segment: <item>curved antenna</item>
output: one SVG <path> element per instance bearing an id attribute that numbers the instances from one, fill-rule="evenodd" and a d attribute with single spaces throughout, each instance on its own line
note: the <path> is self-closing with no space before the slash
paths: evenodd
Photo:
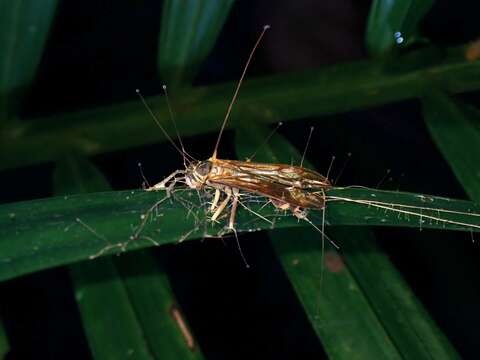
<path id="1" fill-rule="evenodd" d="M 336 186 L 341 176 L 346 168 L 347 165 L 351 158 L 352 154 L 350 151 L 348 154 L 347 152 L 347 159 L 345 160 L 343 165 L 339 173 L 334 181 L 332 181 L 333 186 Z"/>
<path id="2" fill-rule="evenodd" d="M 170 102 L 167 90 L 167 86 L 164 84 L 162 87 L 166 100 L 167 106 L 169 111 L 170 117 L 171 122 L 173 123 L 176 134 L 178 140 L 183 154 L 183 158 L 184 166 L 187 167 L 186 164 L 187 161 L 190 162 L 186 157 L 187 156 L 191 158 L 192 160 L 196 160 L 186 151 L 180 135 L 177 126 L 174 116 L 172 108 Z"/>
<path id="3" fill-rule="evenodd" d="M 301 159 L 300 166 L 301 167 L 303 167 L 303 163 L 308 149 L 308 147 L 310 143 L 311 137 L 315 127 L 311 126 L 307 142 L 305 146 L 303 154 Z"/>
<path id="4" fill-rule="evenodd" d="M 259 150 L 266 144 L 267 144 L 270 139 L 275 133 L 279 128 L 279 127 L 283 125 L 282 121 L 281 123 L 280 121 L 277 125 L 270 133 L 261 144 L 260 144 L 252 155 L 245 160 L 248 162 L 250 162 L 256 155 Z"/>
<path id="5" fill-rule="evenodd" d="M 265 25 L 251 52 L 244 68 L 242 74 L 238 83 L 232 99 L 230 103 L 225 117 L 217 139 L 217 141 L 212 155 L 211 160 L 215 160 L 217 156 L 217 152 L 220 141 L 228 119 L 230 115 L 233 105 L 235 102 L 240 88 L 248 68 L 255 52 L 265 33 L 270 27 L 270 25 Z"/>
<path id="6" fill-rule="evenodd" d="M 140 91 L 139 89 L 136 89 L 136 92 L 140 99 L 152 118 L 156 123 L 157 125 L 161 130 L 167 139 L 181 155 L 185 158 L 185 154 L 175 143 L 160 123 L 158 119 L 155 115 L 150 107 L 147 103 Z"/>
<path id="7" fill-rule="evenodd" d="M 333 155 L 332 155 L 330 163 L 328 168 L 327 173 L 325 177 L 328 179 L 329 179 L 329 176 L 333 166 L 333 164 L 335 160 L 335 156 Z"/>

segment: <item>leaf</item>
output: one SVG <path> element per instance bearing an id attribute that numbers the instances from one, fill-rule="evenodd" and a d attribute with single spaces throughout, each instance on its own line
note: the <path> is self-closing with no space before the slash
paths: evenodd
<path id="1" fill-rule="evenodd" d="M 435 0 L 374 0 L 371 5 L 366 32 L 366 46 L 371 55 L 375 56 L 384 54 L 390 51 L 399 45 L 403 46 L 412 42 L 417 32 L 418 26 L 425 14 L 429 11 Z"/>
<path id="2" fill-rule="evenodd" d="M 181 316 L 167 276 L 158 266 L 149 252 L 143 251 L 133 253 L 114 259 L 110 257 L 70 265 L 69 269 L 75 289 L 76 297 L 81 313 L 84 326 L 90 346 L 95 358 L 114 359 L 131 356 L 144 359 L 163 358 L 201 359 L 201 353 L 193 345 L 188 346 L 183 333 L 170 313 L 175 310 Z M 86 192 L 111 188 L 100 172 L 87 160 L 79 156 L 69 155 L 59 162 L 54 177 L 56 193 L 65 193 Z"/>
<path id="3" fill-rule="evenodd" d="M 159 72 L 166 83 L 171 87 L 190 84 L 201 65 L 210 52 L 220 32 L 234 2 L 233 0 L 190 0 L 182 1 L 168 0 L 163 3 L 163 7 L 159 46 L 158 66 Z"/>
<path id="4" fill-rule="evenodd" d="M 163 201 L 153 213 L 152 222 L 147 222 L 140 239 L 129 241 L 134 230 L 142 221 L 141 216 L 156 203 L 166 197 L 164 193 L 131 190 L 59 197 L 0 205 L 0 281 L 32 272 L 85 259 L 102 254 L 109 254 L 152 246 L 152 239 L 160 245 L 204 236 L 203 227 L 205 215 L 196 190 L 183 190 L 174 197 Z M 444 229 L 478 231 L 480 207 L 470 202 L 409 193 L 382 191 L 358 188 L 342 188 L 329 191 L 328 195 L 346 199 L 372 199 L 389 204 L 404 204 L 408 206 L 424 207 L 433 206 L 433 210 L 424 210 L 422 223 L 419 216 L 400 216 L 392 209 L 399 206 L 378 208 L 345 200 L 330 203 L 326 221 L 332 225 L 371 225 L 417 227 Z M 272 225 L 265 222 L 253 223 L 254 216 L 240 209 L 239 216 L 244 217 L 238 225 L 238 231 L 251 231 L 259 229 L 269 229 Z M 276 220 L 276 228 L 309 225 L 287 217 Z M 428 220 L 427 215 L 437 216 L 441 208 L 444 221 Z M 260 205 L 252 209 L 271 217 L 272 211 L 269 207 L 260 211 Z M 321 225 L 321 215 L 312 214 L 312 221 Z M 464 226 L 445 221 L 464 222 Z"/>
<path id="5" fill-rule="evenodd" d="M 103 359 L 118 359 L 133 356 L 140 359 L 153 359 L 134 310 L 129 300 L 127 291 L 111 259 L 103 258 L 98 260 L 83 264 L 75 264 L 71 266 L 70 273 L 75 286 L 75 297 L 78 303 L 88 341 L 94 358 Z"/>
<path id="6" fill-rule="evenodd" d="M 263 114 L 262 119 L 265 123 L 283 121 L 348 111 L 418 97 L 424 93 L 424 89 L 432 83 L 449 92 L 458 93 L 480 88 L 480 62 L 469 62 L 464 59 L 464 48 L 451 49 L 441 63 L 433 62 L 422 68 L 398 73 L 384 73 L 377 62 L 361 62 L 331 66 L 318 70 L 277 75 L 246 81 L 242 90 L 242 94 L 235 106 L 229 126 L 244 122 L 247 114 Z M 25 122 L 20 130 L 13 126 L 3 127 L 0 132 L 0 170 L 55 160 L 67 148 L 72 148 L 87 156 L 166 140 L 139 101 L 127 103 Z M 229 83 L 191 90 L 185 93 L 175 107 L 178 126 L 184 136 L 190 136 L 218 130 L 235 84 Z M 164 127 L 174 136 L 164 96 L 147 99 Z M 115 128 L 115 136 L 111 135 Z"/>
<path id="7" fill-rule="evenodd" d="M 368 228 L 352 227 L 328 227 L 328 234 L 341 246 L 341 254 L 337 253 L 333 247 L 328 246 L 326 260 L 323 264 L 323 251 L 320 239 L 321 235 L 314 229 L 285 229 L 269 232 L 273 245 L 294 288 L 308 315 L 314 329 L 325 347 L 327 353 L 331 359 L 370 358 L 459 358 L 454 349 L 423 308 L 386 256 L 381 254 L 375 244 L 373 235 Z M 259 149 L 257 161 L 300 163 L 299 153 L 289 143 L 279 136 L 275 136 L 268 144 Z M 237 135 L 237 146 L 240 156 L 248 157 L 267 134 L 261 127 L 242 128 Z M 331 211 L 328 203 L 326 213 Z M 322 265 L 326 267 L 322 276 Z"/>
<path id="8" fill-rule="evenodd" d="M 0 100 L 0 119 L 10 118 L 17 115 L 19 105 L 23 100 L 25 94 L 29 89 L 32 83 L 43 52 L 57 5 L 57 0 L 38 1 L 32 0 L 24 0 L 20 1 L 2 1 L 0 5 L 0 54 Z"/>
<path id="9" fill-rule="evenodd" d="M 141 359 L 152 359 L 148 346 L 144 338 L 141 325 L 136 317 L 135 310 L 132 306 L 126 289 L 111 258 L 104 258 L 97 261 L 82 262 L 70 265 L 69 270 L 75 292 L 75 296 L 80 312 L 85 331 L 93 357 L 101 359 L 116 359 L 133 355 Z M 73 155 L 68 155 L 59 161 L 54 174 L 54 191 L 57 195 L 73 193 L 86 193 L 97 190 L 107 190 L 111 188 L 101 173 L 87 160 L 81 157 Z M 115 299 L 114 303 L 107 300 Z M 113 322 L 117 326 L 112 326 Z"/>
<path id="10" fill-rule="evenodd" d="M 119 270 L 138 318 L 142 325 L 145 338 L 154 357 L 158 359 L 203 359 L 203 355 L 191 331 L 172 290 L 169 279 L 163 268 L 162 264 L 166 262 L 168 255 L 167 249 L 163 249 L 163 253 L 156 257 L 150 252 L 145 250 L 128 254 L 115 259 L 115 263 Z M 157 259 L 161 261 L 159 265 Z"/>
<path id="11" fill-rule="evenodd" d="M 384 357 L 390 359 L 402 359 L 400 354 L 359 286 L 350 270 L 343 263 L 341 256 L 332 250 L 327 250 L 327 261 L 332 264 L 332 272 L 327 268 L 322 277 L 322 250 L 319 233 L 312 229 L 301 229 L 284 229 L 273 232 L 269 235 L 286 272 L 309 318 L 313 328 L 323 345 L 330 359 L 371 359 Z"/>
<path id="12" fill-rule="evenodd" d="M 423 115 L 430 132 L 438 148 L 451 167 L 455 175 L 471 199 L 480 203 L 480 111 L 472 107 L 457 103 L 447 97 L 448 96 L 438 91 L 432 90 L 422 98 Z"/>
<path id="13" fill-rule="evenodd" d="M 442 359 L 456 359 L 460 357 L 453 346 L 436 324 L 387 256 L 376 244 L 373 232 L 366 228 L 334 227 L 330 231 L 331 236 L 341 244 L 341 252 L 347 266 L 367 298 L 370 305 L 395 346 L 404 358 L 418 359 L 423 358 Z"/>

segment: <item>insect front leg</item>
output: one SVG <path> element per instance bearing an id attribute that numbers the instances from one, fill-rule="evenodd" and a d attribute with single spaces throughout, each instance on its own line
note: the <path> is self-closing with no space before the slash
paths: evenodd
<path id="1" fill-rule="evenodd" d="M 180 174 L 185 174 L 185 170 L 177 170 L 171 174 L 167 177 L 165 179 L 149 188 L 146 189 L 146 191 L 151 191 L 168 190 L 172 188 L 176 182 L 176 181 L 175 177 Z M 172 184 L 170 184 L 167 188 L 166 184 L 172 180 L 173 178 Z"/>

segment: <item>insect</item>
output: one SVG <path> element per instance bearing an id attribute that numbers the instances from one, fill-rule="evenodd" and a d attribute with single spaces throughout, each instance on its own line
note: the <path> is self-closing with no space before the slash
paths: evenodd
<path id="1" fill-rule="evenodd" d="M 303 167 L 284 164 L 277 164 L 259 163 L 250 161 L 226 160 L 218 158 L 217 151 L 231 111 L 250 63 L 255 52 L 269 26 L 265 25 L 250 54 L 238 83 L 224 119 L 211 157 L 203 161 L 196 160 L 186 152 L 180 139 L 180 149 L 174 143 L 160 124 L 137 89 L 137 91 L 143 103 L 166 136 L 183 155 L 185 169 L 177 170 L 168 176 L 162 181 L 146 189 L 146 191 L 165 191 L 170 192 L 178 182 L 185 183 L 188 187 L 201 191 L 208 189 L 214 189 L 214 195 L 210 207 L 210 221 L 214 222 L 229 208 L 230 212 L 228 222 L 227 229 L 233 232 L 238 239 L 235 228 L 235 219 L 242 192 L 264 196 L 275 208 L 290 212 L 299 219 L 307 221 L 313 225 L 308 218 L 308 209 L 321 210 L 325 208 L 325 191 L 332 186 L 328 178 L 314 171 Z"/>

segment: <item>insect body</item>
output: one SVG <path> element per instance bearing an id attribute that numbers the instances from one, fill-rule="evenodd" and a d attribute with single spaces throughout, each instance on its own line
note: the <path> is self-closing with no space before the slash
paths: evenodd
<path id="1" fill-rule="evenodd" d="M 236 210 L 242 193 L 256 194 L 266 197 L 276 208 L 292 212 L 296 217 L 310 222 L 307 217 L 308 209 L 320 210 L 325 208 L 325 190 L 330 188 L 331 184 L 327 178 L 314 171 L 302 167 L 283 164 L 268 164 L 246 161 L 217 159 L 217 150 L 225 127 L 248 67 L 255 51 L 269 26 L 265 26 L 250 54 L 229 106 L 217 139 L 213 154 L 207 161 L 197 161 L 187 154 L 180 139 L 181 150 L 175 145 L 184 157 L 185 170 L 177 170 L 159 183 L 145 190 L 149 191 L 166 190 L 171 191 L 177 182 L 182 182 L 191 188 L 199 190 L 214 189 L 215 193 L 210 209 L 212 214 L 210 220 L 215 222 L 231 202 L 230 216 L 227 228 L 235 232 L 235 220 Z M 141 98 L 148 110 L 166 136 L 170 139 L 142 97 Z"/>
<path id="2" fill-rule="evenodd" d="M 168 190 L 174 187 L 176 181 L 183 180 L 190 188 L 201 190 L 208 188 L 215 188 L 215 195 L 210 211 L 215 211 L 211 218 L 212 222 L 216 220 L 231 199 L 233 205 L 229 225 L 230 230 L 234 228 L 235 209 L 240 190 L 264 196 L 277 208 L 284 210 L 289 210 L 300 219 L 305 219 L 307 209 L 322 210 L 325 206 L 325 198 L 324 191 L 331 187 L 329 180 L 315 171 L 301 167 L 282 164 L 270 164 L 233 160 L 224 160 L 212 158 L 205 161 L 192 163 L 183 171 L 177 171 L 159 183 L 147 189 L 148 191 L 157 190 Z M 222 192 L 226 194 L 226 198 L 222 203 L 218 204 Z M 184 176 L 176 178 L 180 174 Z"/>

